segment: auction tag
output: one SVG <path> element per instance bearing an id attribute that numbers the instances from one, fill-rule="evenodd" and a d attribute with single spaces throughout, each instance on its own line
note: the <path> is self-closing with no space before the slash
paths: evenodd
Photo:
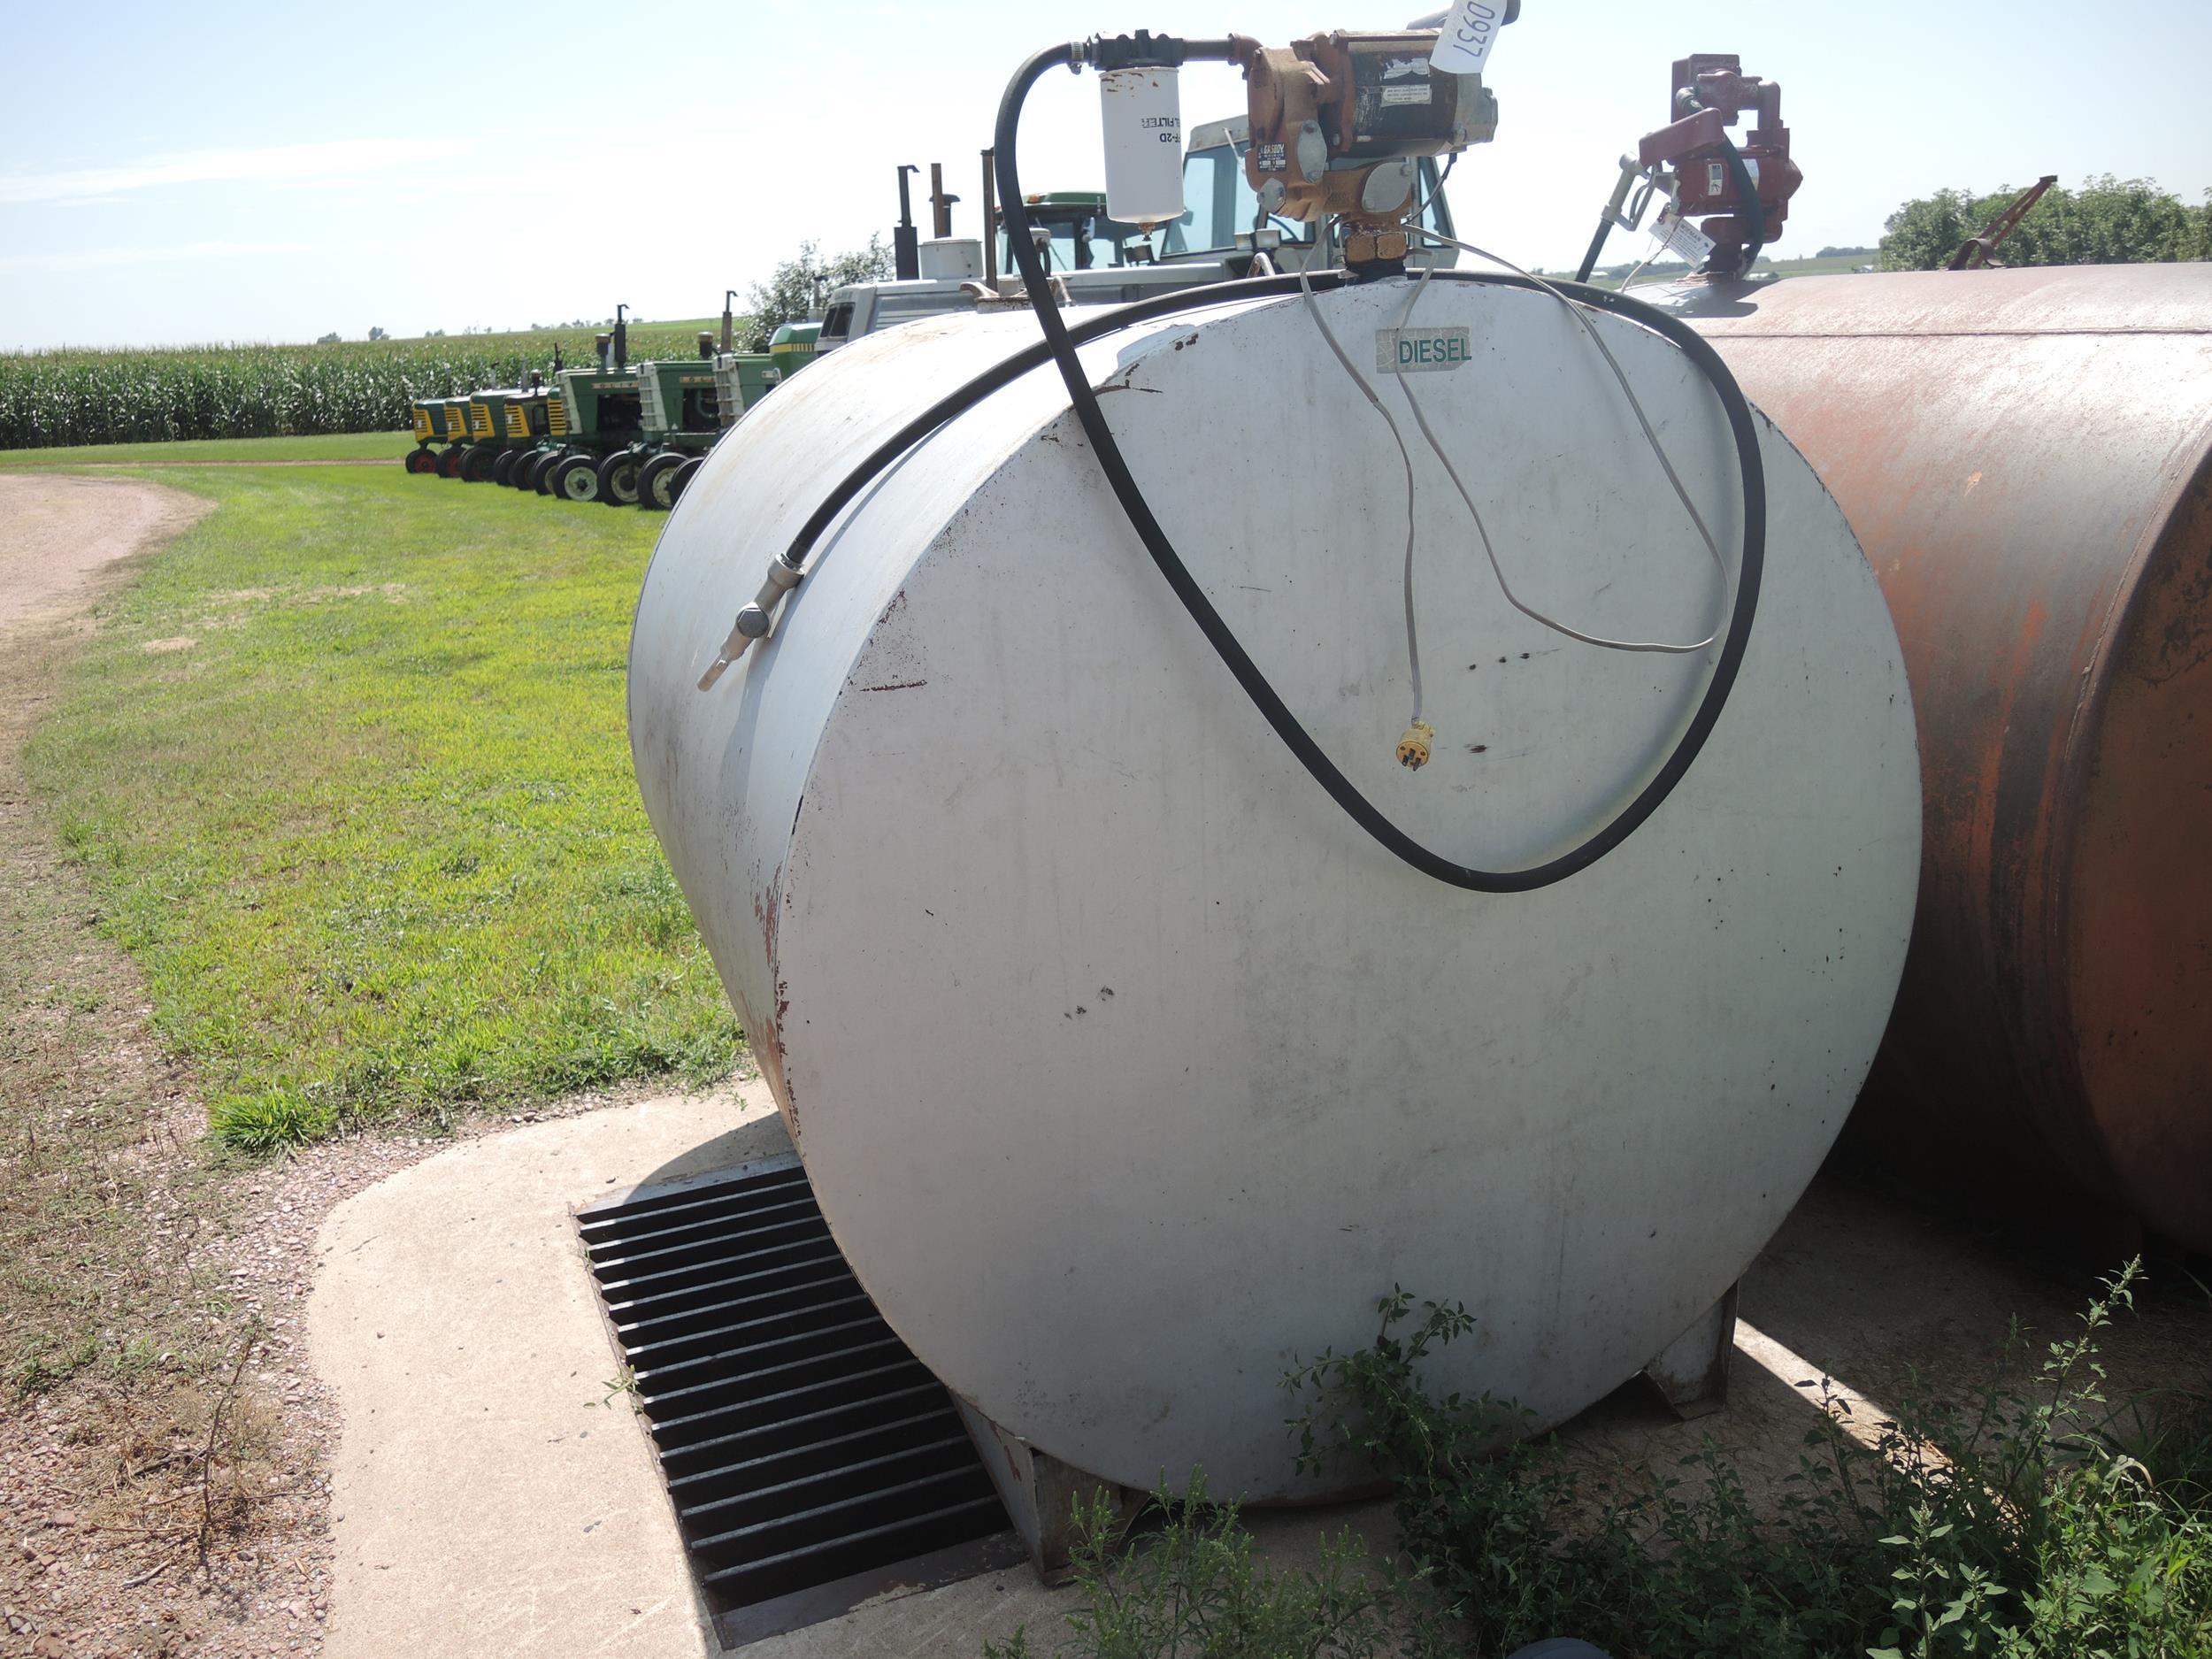
<path id="1" fill-rule="evenodd" d="M 1650 234 L 1659 241 L 1663 251 L 1670 252 L 1694 267 L 1701 264 L 1711 253 L 1715 244 L 1698 227 L 1684 219 L 1677 204 L 1669 201 L 1650 226 Z"/>
<path id="2" fill-rule="evenodd" d="M 1418 326 L 1403 328 L 1383 328 L 1376 330 L 1376 367 L 1379 373 L 1450 370 L 1471 361 L 1471 331 L 1466 326 Z"/>
<path id="3" fill-rule="evenodd" d="M 1431 66 L 1438 72 L 1458 74 L 1479 73 L 1483 69 L 1496 33 L 1502 25 L 1504 14 L 1503 0 L 1455 0 L 1444 21 L 1430 58 Z"/>

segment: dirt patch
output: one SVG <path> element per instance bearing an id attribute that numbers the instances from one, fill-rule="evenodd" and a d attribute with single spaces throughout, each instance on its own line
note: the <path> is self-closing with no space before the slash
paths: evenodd
<path id="1" fill-rule="evenodd" d="M 388 466 L 404 455 L 396 449 L 392 457 L 265 459 L 183 460 L 152 457 L 141 461 L 83 461 L 63 459 L 54 465 L 74 470 L 173 468 Z"/>
<path id="2" fill-rule="evenodd" d="M 193 1078 L 165 1053 L 130 958 L 100 934 L 98 904 L 22 784 L 20 749 L 94 627 L 87 614 L 138 555 L 148 555 L 207 511 L 204 502 L 145 482 L 0 474 L 0 1654 L 235 1655 L 315 1652 L 327 1605 L 330 1554 L 326 1455 L 336 1425 L 298 1344 L 315 1230 L 333 1203 L 452 1142 L 445 1139 L 358 1141 L 326 1146 L 280 1166 L 246 1167 L 212 1154 Z"/>
<path id="3" fill-rule="evenodd" d="M 1789 1492 L 1807 1432 L 1817 1425 L 1824 1401 L 1854 1402 L 1845 1429 L 1868 1441 L 1907 1396 L 1963 1405 L 1976 1388 L 2000 1373 L 2023 1387 L 2032 1382 L 2051 1343 L 2077 1335 L 2101 1273 L 2123 1263 L 2095 1263 L 2039 1240 L 1879 1192 L 1855 1179 L 1832 1175 L 1814 1183 L 1745 1277 L 1725 1411 L 1682 1422 L 1640 1382 L 1620 1391 L 1585 1414 L 1563 1432 L 1586 1471 L 1602 1476 L 1647 1468 L 1672 1472 L 1710 1436 L 1732 1459 L 1755 1506 L 1770 1512 Z M 2164 1255 L 2151 1260 L 2133 1311 L 2121 1315 L 2099 1340 L 2110 1400 L 2170 1389 L 2203 1390 L 2212 1379 L 2212 1302 L 2192 1263 Z M 2025 1348 L 2012 1343 L 2016 1317 Z"/>
<path id="4" fill-rule="evenodd" d="M 22 625 L 54 620 L 77 611 L 93 596 L 89 583 L 103 568 L 150 546 L 159 545 L 202 518 L 211 503 L 158 486 L 135 481 L 0 473 L 0 636 Z M 0 730 L 0 742 L 11 758 L 23 733 Z"/>

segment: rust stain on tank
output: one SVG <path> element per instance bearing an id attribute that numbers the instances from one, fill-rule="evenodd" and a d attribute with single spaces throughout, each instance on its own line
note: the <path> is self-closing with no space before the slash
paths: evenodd
<path id="1" fill-rule="evenodd" d="M 752 1051 L 789 1130 L 796 1138 L 797 1122 L 785 1071 L 785 1048 L 780 1031 L 789 1006 L 787 986 L 779 976 L 773 982 L 774 1008 L 772 1018 L 758 1021 L 751 1010 L 741 1008 Z M 782 869 L 779 867 L 755 895 L 753 910 L 764 941 L 765 963 L 772 976 L 778 972 L 777 951 Z"/>
<path id="2" fill-rule="evenodd" d="M 1962 1171 L 2001 1169 L 2028 1187 L 2079 1192 L 2198 1248 L 2212 1248 L 2212 265 L 2078 267 L 1811 278 L 1691 292 L 1676 302 L 1837 496 L 1882 584 L 1904 649 L 1921 733 L 1925 830 L 1919 915 L 1880 1073 L 1893 1096 L 1910 1102 L 1890 1132 L 1947 1139 Z"/>

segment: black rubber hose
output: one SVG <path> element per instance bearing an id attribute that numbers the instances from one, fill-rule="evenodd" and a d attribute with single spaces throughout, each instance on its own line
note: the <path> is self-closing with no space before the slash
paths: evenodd
<path id="1" fill-rule="evenodd" d="M 1294 755 L 1357 825 L 1403 862 L 1448 885 L 1481 893 L 1524 892 L 1548 886 L 1586 869 L 1628 838 L 1663 803 L 1694 763 L 1727 702 L 1748 641 L 1763 573 L 1766 511 L 1763 471 L 1751 410 L 1724 365 L 1702 339 L 1677 319 L 1624 296 L 1576 284 L 1563 288 L 1573 299 L 1637 322 L 1676 343 L 1711 382 L 1726 414 L 1738 451 L 1745 523 L 1735 603 L 1709 686 L 1684 734 L 1658 772 L 1615 818 L 1578 848 L 1539 865 L 1498 872 L 1458 864 L 1415 841 L 1367 800 L 1314 741 L 1240 645 L 1162 530 L 1123 458 L 1086 375 L 1028 234 L 1016 159 L 1019 118 L 1028 90 L 1048 70 L 1076 60 L 1076 48 L 1063 44 L 1035 54 L 1016 73 L 1002 100 L 995 137 L 998 193 L 1008 220 L 1009 241 L 1048 347 L 1102 469 L 1135 532 L 1208 641 Z M 1536 285 L 1507 273 L 1437 271 L 1435 277 L 1532 288 Z M 1214 43 L 1190 42 L 1186 58 L 1207 56 Z"/>
<path id="2" fill-rule="evenodd" d="M 1612 228 L 1612 217 L 1609 213 L 1601 216 L 1592 240 L 1574 279 L 1578 283 L 1587 283 L 1590 280 Z"/>
<path id="3" fill-rule="evenodd" d="M 1053 358 L 1050 342 L 1041 341 L 1017 352 L 935 402 L 881 442 L 823 499 L 781 557 L 787 566 L 797 570 L 828 526 L 876 476 L 942 425 Z M 1079 345 L 1156 318 L 1243 299 L 1288 296 L 1300 291 L 1296 275 L 1239 280 L 1191 288 L 1112 308 L 1100 307 L 1066 331 Z M 1341 282 L 1341 273 L 1328 272 L 1314 278 L 1317 288 L 1333 287 Z"/>
<path id="4" fill-rule="evenodd" d="M 1739 149 L 1724 134 L 1720 142 L 1742 208 L 1740 216 L 1747 216 L 1751 228 L 1738 274 L 1747 274 L 1768 240 L 1765 211 L 1757 196 L 1757 187 Z"/>

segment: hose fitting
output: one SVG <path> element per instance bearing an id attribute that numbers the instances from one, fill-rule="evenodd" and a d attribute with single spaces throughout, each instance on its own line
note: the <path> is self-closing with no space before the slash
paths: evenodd
<path id="1" fill-rule="evenodd" d="M 1133 35 L 1108 37 L 1094 36 L 1076 49 L 1076 58 L 1071 67 L 1079 69 L 1085 63 L 1102 73 L 1115 70 L 1141 68 L 1179 68 L 1187 60 L 1187 43 L 1180 37 L 1154 35 L 1141 28 Z"/>
<path id="2" fill-rule="evenodd" d="M 754 641 L 766 637 L 772 630 L 773 619 L 786 595 L 801 581 L 804 571 L 780 557 L 771 561 L 766 575 L 754 601 L 741 608 L 718 656 L 696 684 L 700 692 L 710 689 L 726 670 L 741 657 Z"/>

